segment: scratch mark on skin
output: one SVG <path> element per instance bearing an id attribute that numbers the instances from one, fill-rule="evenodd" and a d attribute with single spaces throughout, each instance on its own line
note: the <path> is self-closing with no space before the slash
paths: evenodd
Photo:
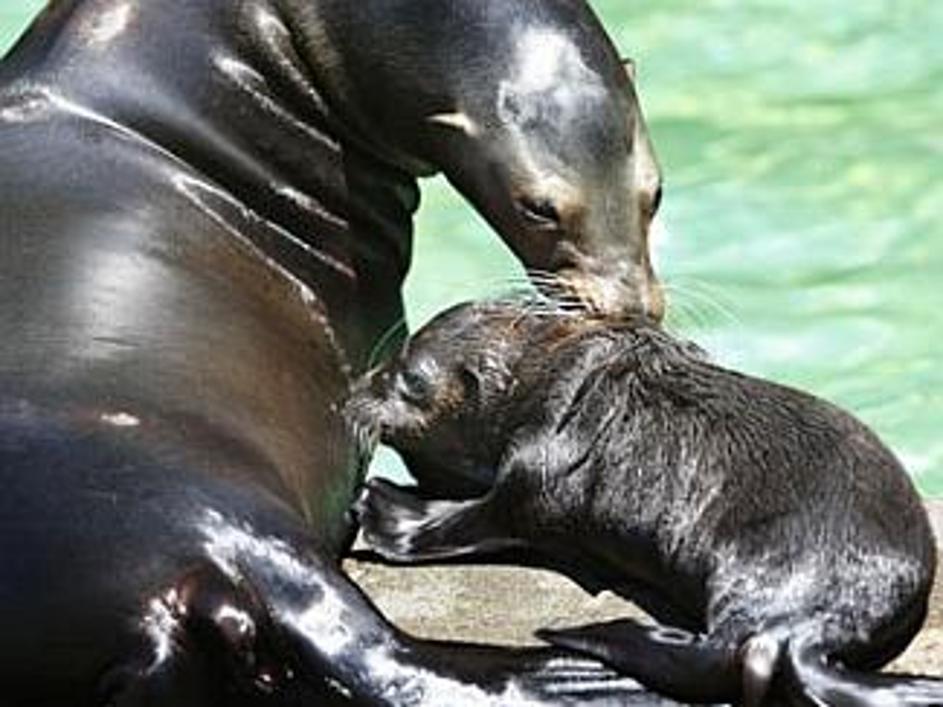
<path id="1" fill-rule="evenodd" d="M 477 124 L 466 114 L 462 112 L 457 112 L 453 113 L 446 113 L 433 115 L 428 118 L 428 122 L 449 127 L 454 128 L 463 132 L 470 137 L 477 137 L 481 132 Z"/>
<path id="2" fill-rule="evenodd" d="M 101 422 L 118 427 L 131 428 L 140 426 L 141 421 L 138 417 L 126 412 L 118 412 L 114 413 L 104 413 L 100 415 Z"/>

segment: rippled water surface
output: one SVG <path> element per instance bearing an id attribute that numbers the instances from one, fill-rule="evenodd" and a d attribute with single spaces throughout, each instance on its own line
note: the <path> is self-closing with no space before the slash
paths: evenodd
<path id="1" fill-rule="evenodd" d="M 904 460 L 925 493 L 943 496 L 943 229 L 940 225 L 943 177 L 943 2 L 932 0 L 595 0 L 594 4 L 623 53 L 639 62 L 641 94 L 666 176 L 665 216 L 669 233 L 659 248 L 660 271 L 672 291 L 671 326 L 707 346 L 725 364 L 810 390 L 849 408 L 873 426 Z M 493 292 L 518 270 L 486 225 L 439 181 L 428 183 L 418 225 L 416 262 L 407 288 L 411 323 L 415 326 L 451 302 Z M 21 0 L 1 0 L 0 45 L 7 45 L 40 3 Z"/>

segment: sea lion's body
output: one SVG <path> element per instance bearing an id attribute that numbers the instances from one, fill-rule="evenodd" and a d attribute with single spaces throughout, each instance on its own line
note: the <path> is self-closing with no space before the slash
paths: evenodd
<path id="1" fill-rule="evenodd" d="M 0 576 L 0 688 L 5 704 L 136 704 L 219 705 L 233 699 L 285 705 L 293 693 L 383 703 L 451 704 L 532 699 L 544 688 L 524 685 L 528 672 L 554 683 L 553 654 L 432 647 L 397 633 L 340 573 L 337 563 L 351 536 L 346 510 L 362 470 L 337 409 L 352 371 L 360 369 L 376 341 L 403 316 L 400 289 L 408 267 L 417 175 L 458 168 L 446 157 L 460 139 L 463 178 L 502 166 L 474 156 L 474 143 L 425 110 L 455 111 L 450 102 L 429 107 L 425 89 L 451 102 L 480 97 L 443 74 L 419 42 L 412 67 L 387 62 L 396 52 L 363 36 L 408 30 L 422 40 L 420 3 L 360 3 L 353 14 L 347 1 L 257 0 L 61 0 L 50 5 L 0 66 L 0 458 L 2 561 Z M 600 27 L 586 23 L 580 33 L 612 89 L 612 107 L 635 105 L 628 81 Z M 377 108 L 362 100 L 395 88 L 407 98 Z M 647 264 L 640 218 L 630 252 Z M 555 2 L 549 13 L 528 15 L 540 26 L 561 20 Z M 513 28 L 476 24 L 479 32 L 497 31 L 513 45 Z M 511 195 L 482 196 L 469 188 L 484 209 Z M 382 29 L 368 14 L 385 13 Z"/>
<path id="2" fill-rule="evenodd" d="M 528 553 L 532 562 L 562 569 L 587 587 L 612 589 L 638 602 L 675 632 L 646 629 L 628 622 L 541 634 L 553 642 L 599 655 L 655 689 L 682 700 L 760 702 L 772 687 L 779 699 L 876 704 L 884 696 L 930 705 L 943 691 L 931 681 L 894 685 L 889 679 L 842 673 L 843 669 L 869 670 L 886 664 L 906 647 L 925 617 L 937 557 L 927 515 L 907 474 L 874 434 L 847 413 L 810 395 L 723 369 L 705 360 L 699 351 L 648 325 L 614 327 L 565 315 L 534 314 L 510 305 L 456 309 L 416 335 L 403 358 L 365 384 L 352 405 L 365 425 L 378 425 L 384 439 L 417 461 L 420 485 L 439 500 L 425 501 L 377 480 L 360 504 L 366 539 L 384 557 L 393 561 L 429 561 L 505 552 Z M 446 501 L 450 481 L 471 499 Z M 391 382 L 408 371 L 406 388 Z M 425 401 L 409 387 L 428 391 Z"/>

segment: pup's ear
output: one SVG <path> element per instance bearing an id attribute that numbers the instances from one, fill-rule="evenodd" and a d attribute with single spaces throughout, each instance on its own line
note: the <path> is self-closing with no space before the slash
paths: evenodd
<path id="1" fill-rule="evenodd" d="M 481 392 L 481 374 L 476 366 L 463 366 L 460 372 L 460 377 L 465 393 L 466 399 L 480 400 Z"/>
<path id="2" fill-rule="evenodd" d="M 475 374 L 478 378 L 479 393 L 487 382 L 488 390 L 499 395 L 504 395 L 510 386 L 512 374 L 507 362 L 500 357 L 485 353 L 478 358 L 475 367 Z"/>

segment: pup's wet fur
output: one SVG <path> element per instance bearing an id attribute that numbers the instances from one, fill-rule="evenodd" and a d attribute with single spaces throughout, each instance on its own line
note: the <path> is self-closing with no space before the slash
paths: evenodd
<path id="1" fill-rule="evenodd" d="M 874 434 L 852 416 L 811 395 L 714 366 L 697 348 L 643 322 L 618 326 L 505 301 L 461 305 L 441 315 L 412 338 L 400 356 L 363 379 L 347 408 L 351 419 L 403 453 L 420 486 L 406 489 L 378 479 L 371 481 L 356 506 L 368 545 L 384 560 L 397 563 L 490 559 L 507 552 L 564 571 L 588 588 L 607 587 L 639 603 L 667 628 L 624 621 L 538 634 L 547 641 L 596 656 L 669 697 L 696 702 L 885 705 L 943 704 L 943 681 L 872 673 L 902 652 L 924 620 L 935 568 L 935 546 L 926 513 L 906 472 Z"/>

